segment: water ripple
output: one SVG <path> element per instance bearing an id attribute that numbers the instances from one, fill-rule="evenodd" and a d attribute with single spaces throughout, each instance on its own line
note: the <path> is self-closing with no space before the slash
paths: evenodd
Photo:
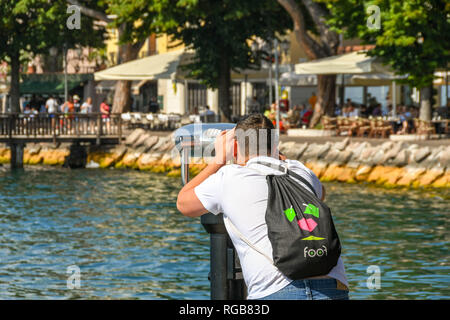
<path id="1" fill-rule="evenodd" d="M 180 187 L 179 179 L 168 178 L 161 175 L 128 170 L 71 170 L 59 168 L 34 167 L 15 172 L 0 171 L 0 299 L 209 299 L 209 238 L 197 219 L 189 219 L 179 214 L 175 205 L 177 193 Z M 388 190 L 365 185 L 353 185 L 329 183 L 327 187 L 327 203 L 332 209 L 343 248 L 343 257 L 351 288 L 351 299 L 450 299 L 448 222 L 449 222 L 448 190 L 430 192 L 411 190 Z M 71 265 L 78 265 L 81 271 L 81 288 L 76 290 L 66 289 L 67 269 Z M 381 268 L 381 290 L 367 289 L 367 268 L 372 264 Z"/>

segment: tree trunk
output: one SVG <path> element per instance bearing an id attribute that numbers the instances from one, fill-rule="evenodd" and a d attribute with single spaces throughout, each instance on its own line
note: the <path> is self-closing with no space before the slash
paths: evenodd
<path id="1" fill-rule="evenodd" d="M 336 97 L 336 75 L 318 75 L 318 98 L 314 108 L 313 118 L 312 116 L 309 127 L 314 128 L 319 122 L 322 116 L 326 114 L 327 115 L 332 116 L 334 112 Z"/>
<path id="2" fill-rule="evenodd" d="M 218 99 L 219 109 L 225 121 L 231 122 L 230 94 L 231 78 L 231 71 L 228 59 L 227 57 L 222 57 L 220 65 L 219 75 L 218 92 Z"/>
<path id="3" fill-rule="evenodd" d="M 118 80 L 116 83 L 113 104 L 112 113 L 118 113 L 129 112 L 131 105 L 131 89 L 132 81 L 124 80 Z M 141 41 L 133 44 L 129 43 L 123 44 L 119 46 L 120 59 L 120 63 L 128 62 L 134 60 L 138 57 L 139 52 L 143 45 L 144 45 L 145 41 Z M 119 33 L 119 40 L 121 36 L 121 32 L 125 26 L 122 26 L 118 29 Z"/>
<path id="4" fill-rule="evenodd" d="M 313 60 L 330 56 L 336 55 L 339 44 L 339 38 L 336 32 L 330 30 L 326 24 L 324 18 L 327 13 L 319 4 L 313 1 L 307 0 L 302 1 L 304 6 L 312 18 L 320 34 L 319 39 L 311 37 L 306 29 L 304 15 L 300 6 L 296 0 L 278 0 L 279 4 L 284 7 L 291 17 L 293 21 L 293 31 L 297 40 L 304 50 L 309 59 Z M 323 114 L 333 115 L 335 106 L 336 84 L 336 75 L 318 75 L 318 98 L 314 110 L 313 116 L 310 123 L 310 127 L 314 127 L 320 120 Z"/>
<path id="5" fill-rule="evenodd" d="M 10 95 L 10 111 L 14 113 L 18 113 L 21 111 L 20 108 L 20 56 L 18 52 L 16 54 L 10 57 L 11 61 L 11 72 Z"/>
<path id="6" fill-rule="evenodd" d="M 428 86 L 423 88 L 420 90 L 420 112 L 419 119 L 427 121 L 431 121 L 432 109 L 432 90 L 433 90 L 432 86 Z"/>
<path id="7" fill-rule="evenodd" d="M 130 111 L 131 107 L 131 87 L 132 81 L 123 80 L 119 80 L 116 82 L 113 102 L 112 113 L 122 113 Z"/>

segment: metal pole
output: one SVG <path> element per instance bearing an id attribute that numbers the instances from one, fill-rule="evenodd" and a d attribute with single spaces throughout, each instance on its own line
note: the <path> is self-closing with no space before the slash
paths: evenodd
<path id="1" fill-rule="evenodd" d="M 247 115 L 249 114 L 248 105 L 248 99 L 247 86 L 248 76 L 249 75 L 245 74 L 244 79 L 244 99 L 245 111 L 245 115 Z"/>
<path id="2" fill-rule="evenodd" d="M 64 57 L 63 58 L 64 76 L 64 97 L 66 103 L 68 100 L 68 94 L 67 75 L 67 47 L 66 42 L 63 46 L 63 53 Z"/>
<path id="3" fill-rule="evenodd" d="M 272 63 L 271 58 L 270 56 L 269 67 L 269 109 L 273 101 L 273 92 L 272 94 L 273 87 L 272 70 Z"/>
<path id="4" fill-rule="evenodd" d="M 449 83 L 448 82 L 448 71 L 446 68 L 445 72 L 445 76 L 446 82 L 445 88 L 446 92 L 445 97 L 446 98 L 445 105 L 447 107 L 449 107 L 448 102 L 449 97 L 448 92 L 449 91 L 448 88 Z"/>
<path id="5" fill-rule="evenodd" d="M 275 58 L 275 89 L 276 109 L 276 128 L 279 134 L 280 130 L 280 118 L 279 97 L 279 84 L 278 79 L 279 75 L 279 71 L 278 50 L 278 39 L 275 38 L 274 42 Z"/>
<path id="6" fill-rule="evenodd" d="M 396 117 L 396 83 L 395 79 L 392 83 L 392 104 L 393 116 Z"/>
<path id="7" fill-rule="evenodd" d="M 188 81 L 186 80 L 184 80 L 184 94 L 185 114 L 188 115 L 190 114 L 188 99 Z"/>

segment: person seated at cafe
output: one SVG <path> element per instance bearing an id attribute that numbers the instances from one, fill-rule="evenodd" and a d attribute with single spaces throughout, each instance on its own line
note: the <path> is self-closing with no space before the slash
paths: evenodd
<path id="1" fill-rule="evenodd" d="M 411 117 L 412 119 L 416 119 L 419 118 L 419 108 L 417 108 L 413 106 L 409 106 L 409 109 L 411 113 Z"/>
<path id="2" fill-rule="evenodd" d="M 334 110 L 334 115 L 337 116 L 337 117 L 342 116 L 342 110 L 340 106 L 336 104 Z"/>
<path id="3" fill-rule="evenodd" d="M 387 110 L 385 110 L 382 112 L 383 116 L 392 117 L 393 117 L 393 107 L 392 105 L 388 105 L 386 109 Z"/>
<path id="4" fill-rule="evenodd" d="M 213 110 L 210 110 L 210 108 L 207 104 L 204 108 L 204 111 L 200 113 L 201 121 L 204 122 L 213 122 L 216 114 Z"/>
<path id="5" fill-rule="evenodd" d="M 300 107 L 299 105 L 295 105 L 293 108 L 288 111 L 287 116 L 287 124 L 289 127 L 290 128 L 294 128 L 299 126 L 300 125 L 301 113 Z"/>
<path id="6" fill-rule="evenodd" d="M 205 107 L 205 109 L 202 113 L 201 115 L 204 116 L 211 116 L 215 115 L 215 113 L 212 109 L 211 111 L 210 108 L 207 104 Z"/>
<path id="7" fill-rule="evenodd" d="M 272 121 L 272 122 L 276 120 L 276 104 L 274 103 L 272 103 L 270 107 L 270 109 L 267 109 L 264 113 L 264 117 L 265 115 L 268 119 Z"/>
<path id="8" fill-rule="evenodd" d="M 152 113 L 158 113 L 159 111 L 159 105 L 156 99 L 156 97 L 152 97 L 149 105 L 149 112 Z"/>
<path id="9" fill-rule="evenodd" d="M 356 108 L 353 103 L 349 108 L 348 115 L 348 117 L 352 118 L 359 117 L 359 108 Z"/>
<path id="10" fill-rule="evenodd" d="M 369 113 L 368 107 L 364 104 L 361 104 L 360 107 L 360 112 L 359 110 L 360 116 L 364 117 L 368 117 Z"/>
<path id="11" fill-rule="evenodd" d="M 348 118 L 349 116 L 349 111 L 350 107 L 347 107 L 345 104 L 342 108 L 341 116 L 345 118 Z"/>
<path id="12" fill-rule="evenodd" d="M 347 98 L 346 101 L 347 102 L 343 105 L 348 108 L 354 105 L 353 104 L 353 103 L 351 99 L 349 98 Z"/>
<path id="13" fill-rule="evenodd" d="M 310 105 L 308 105 L 307 108 L 306 112 L 303 115 L 301 119 L 301 121 L 302 125 L 309 126 L 310 121 L 312 117 L 313 113 L 312 109 Z"/>
<path id="14" fill-rule="evenodd" d="M 378 103 L 375 107 L 372 112 L 372 116 L 377 117 L 382 115 L 382 107 L 380 103 Z"/>
<path id="15" fill-rule="evenodd" d="M 412 115 L 408 108 L 405 106 L 400 106 L 399 111 L 400 109 L 399 117 L 399 121 L 401 124 L 401 130 L 398 131 L 397 134 L 406 134 L 411 133 L 411 132 L 413 128 Z"/>
<path id="16" fill-rule="evenodd" d="M 373 114 L 373 111 L 375 108 L 379 103 L 376 98 L 376 97 L 371 95 L 371 93 L 368 93 L 367 96 L 367 100 L 368 108 L 367 106 L 368 112 L 368 114 L 371 115 Z"/>

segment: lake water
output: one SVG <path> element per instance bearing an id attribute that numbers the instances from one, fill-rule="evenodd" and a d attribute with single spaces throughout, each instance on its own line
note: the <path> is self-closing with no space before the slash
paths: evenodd
<path id="1" fill-rule="evenodd" d="M 11 172 L 0 166 L 0 299 L 209 299 L 209 237 L 197 219 L 189 219 L 178 213 L 175 203 L 181 180 L 145 172 L 120 170 L 73 170 L 60 168 L 28 167 L 23 171 Z M 356 185 L 333 183 L 327 183 L 327 203 L 333 210 L 335 222 L 343 247 L 343 257 L 353 299 L 450 299 L 449 233 L 449 191 L 389 190 L 361 184 Z M 80 268 L 80 289 L 67 289 L 68 267 L 74 265 Z M 380 289 L 367 288 L 368 267 L 374 265 L 380 269 Z"/>

